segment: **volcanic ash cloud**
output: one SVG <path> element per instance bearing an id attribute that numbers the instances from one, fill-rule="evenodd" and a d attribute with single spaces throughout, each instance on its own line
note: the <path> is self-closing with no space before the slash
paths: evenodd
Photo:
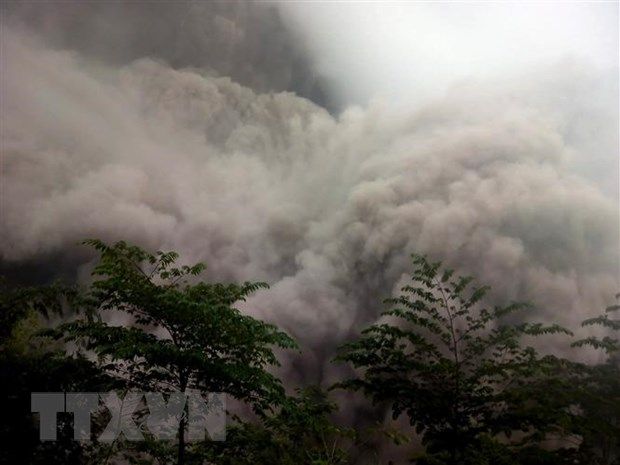
<path id="1" fill-rule="evenodd" d="M 75 53 L 48 49 L 13 29 L 3 31 L 2 79 L 2 237 L 0 254 L 6 265 L 62 253 L 75 254 L 75 243 L 85 237 L 133 241 L 147 247 L 178 250 L 186 261 L 206 261 L 209 279 L 265 280 L 272 288 L 255 295 L 246 305 L 254 314 L 276 322 L 296 336 L 304 347 L 305 369 L 298 375 L 315 381 L 331 377 L 328 361 L 334 347 L 378 317 L 382 300 L 396 289 L 409 269 L 410 252 L 427 253 L 493 286 L 493 297 L 532 300 L 540 309 L 540 318 L 574 326 L 586 316 L 598 312 L 618 290 L 618 204 L 572 169 L 573 160 L 590 156 L 571 145 L 565 117 L 576 108 L 553 109 L 546 98 L 558 84 L 584 78 L 578 66 L 553 69 L 558 79 L 531 80 L 528 85 L 474 82 L 454 87 L 445 97 L 407 114 L 380 103 L 350 108 L 335 117 L 322 108 L 291 93 L 259 94 L 224 77 L 213 77 L 198 69 L 176 69 L 146 58 L 123 65 L 102 64 Z"/>

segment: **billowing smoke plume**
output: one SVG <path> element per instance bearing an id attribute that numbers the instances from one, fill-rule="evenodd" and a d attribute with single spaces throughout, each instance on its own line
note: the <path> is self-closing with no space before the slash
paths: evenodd
<path id="1" fill-rule="evenodd" d="M 246 305 L 254 314 L 278 323 L 300 340 L 305 356 L 287 365 L 291 378 L 312 382 L 334 380 L 330 358 L 335 347 L 379 316 L 381 300 L 397 289 L 409 270 L 409 253 L 427 253 L 493 286 L 493 294 L 503 300 L 528 299 L 540 308 L 540 318 L 572 326 L 601 309 L 618 290 L 618 203 L 573 168 L 588 164 L 597 134 L 578 132 L 574 116 L 586 111 L 598 115 L 588 95 L 598 87 L 597 74 L 575 63 L 553 66 L 511 81 L 472 80 L 453 87 L 445 96 L 408 112 L 381 102 L 349 108 L 337 115 L 294 93 L 269 91 L 290 90 L 312 97 L 310 88 L 301 89 L 291 62 L 302 63 L 285 37 L 274 37 L 264 25 L 272 10 L 237 5 L 241 23 L 211 10 L 207 40 L 193 42 L 162 25 L 160 37 L 148 15 L 146 32 L 141 30 L 137 12 L 127 23 L 109 18 L 104 2 L 95 4 L 104 12 L 61 9 L 55 17 L 48 10 L 22 11 L 18 8 L 7 14 L 2 36 L 2 237 L 0 252 L 6 270 L 27 262 L 70 256 L 78 264 L 88 261 L 75 244 L 82 238 L 125 239 L 155 249 L 176 249 L 187 261 L 206 261 L 209 279 L 266 280 L 272 289 L 259 293 Z M 80 31 L 41 32 L 46 24 L 82 24 Z M 220 51 L 249 34 L 251 41 L 222 55 Z M 278 69 L 290 69 L 286 77 L 277 74 Z M 34 24 L 40 32 L 25 31 Z"/>
<path id="2" fill-rule="evenodd" d="M 293 91 L 325 106 L 330 106 L 326 83 L 313 72 L 305 47 L 286 28 L 276 8 L 238 0 L 219 2 L 204 2 L 192 0 L 179 0 L 159 2 L 132 2 L 67 0 L 62 2 L 37 2 L 17 0 L 3 3 L 0 7 L 6 21 L 29 28 L 55 48 L 77 50 L 83 55 L 113 65 L 122 65 L 144 57 L 150 57 L 162 61 L 174 68 L 199 67 L 213 75 L 226 76 L 241 84 L 260 92 L 275 91 Z"/>

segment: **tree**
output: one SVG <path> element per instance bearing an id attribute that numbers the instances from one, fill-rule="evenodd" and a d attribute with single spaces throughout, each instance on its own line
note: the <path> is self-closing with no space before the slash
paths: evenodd
<path id="1" fill-rule="evenodd" d="M 388 403 L 395 418 L 405 413 L 426 446 L 426 456 L 419 463 L 484 463 L 472 457 L 486 444 L 493 443 L 495 448 L 506 449 L 496 440 L 501 433 L 509 439 L 518 430 L 518 441 L 504 441 L 520 448 L 530 447 L 550 432 L 559 430 L 564 416 L 570 415 L 566 410 L 553 408 L 552 381 L 561 389 L 562 377 L 551 375 L 561 371 L 562 361 L 550 356 L 541 357 L 533 347 L 523 345 L 522 337 L 570 332 L 558 326 L 535 323 L 508 323 L 508 318 L 531 307 L 519 303 L 489 308 L 481 304 L 489 288 L 475 285 L 472 278 L 455 275 L 453 270 L 441 270 L 441 263 L 432 263 L 422 256 L 414 255 L 411 283 L 403 287 L 401 296 L 385 300 L 392 307 L 383 313 L 386 322 L 373 325 L 363 331 L 360 339 L 344 346 L 336 360 L 351 363 L 361 373 L 356 377 L 340 383 L 335 387 L 362 391 L 376 403 Z"/>
<path id="2" fill-rule="evenodd" d="M 0 464 L 25 464 L 34 465 L 45 464 L 80 465 L 86 463 L 97 451 L 96 447 L 74 441 L 70 415 L 60 414 L 58 420 L 58 441 L 40 443 L 37 423 L 30 414 L 31 392 L 88 391 L 96 392 L 111 389 L 115 384 L 93 363 L 80 355 L 68 356 L 61 345 L 41 334 L 46 322 L 44 318 L 62 315 L 65 299 L 74 293 L 69 288 L 59 285 L 31 287 L 10 286 L 0 278 L 0 397 L 3 401 L 0 431 L 3 446 L 0 452 Z"/>
<path id="3" fill-rule="evenodd" d="M 11 338 L 16 327 L 25 319 L 40 314 L 47 318 L 53 315 L 61 315 L 63 311 L 63 297 L 73 295 L 71 289 L 57 284 L 49 286 L 28 287 L 20 286 L 10 286 L 6 279 L 0 275 L 0 349 L 3 353 L 6 349 L 5 343 Z"/>
<path id="4" fill-rule="evenodd" d="M 230 428 L 225 442 L 219 443 L 206 450 L 204 456 L 209 464 L 225 465 L 343 465 L 349 463 L 349 457 L 345 445 L 350 446 L 355 435 L 352 430 L 334 425 L 329 418 L 332 413 L 336 411 L 336 405 L 329 401 L 326 393 L 317 387 L 309 387 L 297 391 L 297 395 L 288 397 L 277 411 L 258 422 L 250 422 L 237 418 L 237 424 Z"/>
<path id="5" fill-rule="evenodd" d="M 582 440 L 580 447 L 580 463 L 596 465 L 620 465 L 620 341 L 613 333 L 620 331 L 620 319 L 613 318 L 614 313 L 620 311 L 620 305 L 608 306 L 602 315 L 584 321 L 581 326 L 597 326 L 612 333 L 601 338 L 593 336 L 575 342 L 572 346 L 579 347 L 588 346 L 606 352 L 607 358 L 603 363 L 592 366 L 581 365 L 579 384 L 575 384 L 577 391 L 575 403 L 579 406 L 581 420 L 578 425 L 577 433 L 581 436 Z M 620 293 L 615 298 L 620 298 Z"/>
<path id="6" fill-rule="evenodd" d="M 203 264 L 175 267 L 176 252 L 158 252 L 154 254 L 124 242 L 108 245 L 99 240 L 85 241 L 100 253 L 100 260 L 93 273 L 96 279 L 88 289 L 74 300 L 74 305 L 82 318 L 62 325 L 56 330 L 57 336 L 78 343 L 86 350 L 96 353 L 103 368 L 111 375 L 123 380 L 126 386 L 167 393 L 191 389 L 203 392 L 222 392 L 249 404 L 259 415 L 281 401 L 284 391 L 279 380 L 266 369 L 277 364 L 274 348 L 295 348 L 294 340 L 273 326 L 243 314 L 234 306 L 251 293 L 267 286 L 262 283 L 227 284 L 198 281 L 205 268 Z M 184 465 L 186 447 L 185 434 L 187 419 L 184 415 L 179 419 L 177 464 Z M 128 321 L 121 326 L 109 323 L 112 315 Z"/>

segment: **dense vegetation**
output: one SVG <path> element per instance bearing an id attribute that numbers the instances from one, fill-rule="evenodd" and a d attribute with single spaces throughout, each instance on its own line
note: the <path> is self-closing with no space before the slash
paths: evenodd
<path id="1" fill-rule="evenodd" d="M 333 362 L 349 366 L 355 374 L 333 386 L 309 386 L 288 392 L 273 372 L 279 350 L 299 350 L 292 338 L 274 326 L 245 315 L 235 306 L 249 295 L 267 286 L 262 283 L 210 283 L 201 279 L 204 265 L 176 266 L 176 252 L 151 253 L 123 242 L 110 245 L 94 239 L 86 242 L 101 255 L 90 285 L 85 289 L 56 285 L 29 289 L 0 282 L 0 388 L 5 402 L 0 429 L 4 445 L 0 450 L 1 464 L 207 464 L 238 465 L 383 463 L 371 450 L 378 434 L 403 448 L 402 461 L 423 465 L 620 464 L 620 344 L 614 333 L 620 329 L 620 320 L 613 318 L 620 305 L 609 306 L 601 316 L 584 321 L 584 326 L 599 326 L 601 336 L 577 340 L 569 329 L 530 321 L 531 307 L 520 303 L 488 307 L 487 288 L 421 256 L 414 256 L 411 280 L 398 297 L 390 298 L 379 322 L 363 330 L 359 338 L 343 346 Z M 174 425 L 175 440 L 158 440 L 145 430 L 142 442 L 122 436 L 109 443 L 95 440 L 110 418 L 103 408 L 93 416 L 93 441 L 74 441 L 71 414 L 58 414 L 58 441 L 39 442 L 37 416 L 30 414 L 30 392 L 100 392 L 116 390 L 122 397 L 133 390 L 161 392 L 166 398 L 176 392 L 222 392 L 235 402 L 235 411 L 229 411 L 226 441 L 186 441 L 187 417 L 182 414 Z M 330 397 L 333 390 L 362 393 L 375 407 L 407 420 L 411 427 L 395 431 L 382 427 L 362 430 L 333 422 L 338 407 Z M 577 350 L 602 351 L 605 362 L 590 366 L 537 351 L 545 337 L 563 338 Z M 135 408 L 134 419 L 140 425 L 149 408 L 143 403 Z M 414 449 L 407 443 L 416 440 L 423 445 Z"/>

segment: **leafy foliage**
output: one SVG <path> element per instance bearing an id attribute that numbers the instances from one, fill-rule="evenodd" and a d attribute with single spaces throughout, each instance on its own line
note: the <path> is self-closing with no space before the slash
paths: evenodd
<path id="1" fill-rule="evenodd" d="M 362 370 L 359 377 L 342 382 L 337 387 L 362 391 L 376 403 L 390 403 L 394 418 L 405 413 L 427 447 L 427 461 L 434 457 L 447 463 L 466 463 L 468 451 L 480 444 L 483 437 L 494 437 L 502 433 L 509 438 L 516 431 L 520 432 L 519 445 L 524 446 L 541 439 L 548 432 L 559 429 L 559 419 L 549 404 L 541 412 L 538 400 L 550 386 L 544 381 L 557 369 L 561 362 L 553 357 L 541 357 L 533 347 L 522 345 L 522 337 L 570 332 L 558 326 L 535 323 L 506 323 L 507 316 L 530 309 L 527 305 L 515 303 L 506 306 L 489 308 L 481 305 L 489 287 L 475 285 L 470 277 L 456 276 L 452 270 L 441 270 L 441 263 L 432 263 L 422 256 L 413 256 L 414 271 L 409 284 L 403 287 L 401 296 L 385 300 L 391 307 L 383 313 L 386 322 L 374 325 L 364 330 L 360 339 L 345 346 L 337 359 Z M 551 401 L 551 396 L 544 394 L 543 399 Z"/>
<path id="2" fill-rule="evenodd" d="M 316 387 L 299 390 L 297 396 L 287 397 L 278 412 L 263 419 L 262 423 L 253 423 L 237 418 L 238 423 L 229 430 L 226 442 L 210 445 L 205 454 L 209 463 L 221 465 L 243 465 L 266 464 L 297 465 L 343 465 L 350 462 L 345 445 L 350 445 L 355 433 L 352 430 L 335 426 L 328 417 L 336 410 L 336 405 L 329 401 L 325 392 Z"/>
<path id="3" fill-rule="evenodd" d="M 612 316 L 620 310 L 620 305 L 608 306 L 602 315 L 583 321 L 582 326 L 597 326 L 611 334 L 601 337 L 590 337 L 574 342 L 573 347 L 590 347 L 604 351 L 608 356 L 604 363 L 592 366 L 582 366 L 575 401 L 581 412 L 578 432 L 582 438 L 582 442 L 580 446 L 580 463 L 596 465 L 620 465 L 620 344 L 618 338 L 612 335 L 620 330 L 620 320 Z M 616 298 L 620 298 L 619 293 Z"/>
<path id="4" fill-rule="evenodd" d="M 620 341 L 617 337 L 605 336 L 602 338 L 590 337 L 574 342 L 572 347 L 579 347 L 590 346 L 596 349 L 603 349 L 608 355 L 612 356 L 620 352 Z M 620 331 L 620 319 L 616 319 L 611 316 L 613 313 L 620 311 L 620 305 L 616 304 L 606 308 L 604 314 L 583 321 L 582 326 L 598 326 L 606 329 L 612 332 Z M 620 299 L 620 294 L 616 294 L 616 299 Z"/>
<path id="5" fill-rule="evenodd" d="M 411 434 L 379 424 L 365 432 L 339 426 L 330 421 L 337 407 L 319 387 L 300 389 L 295 396 L 287 396 L 281 383 L 269 370 L 278 363 L 275 350 L 296 348 L 294 341 L 275 327 L 242 314 L 235 306 L 252 293 L 266 287 L 263 283 L 211 283 L 200 280 L 205 265 L 178 266 L 176 252 L 148 252 L 124 242 L 108 245 L 98 240 L 85 241 L 101 255 L 92 284 L 82 291 L 56 284 L 43 287 L 10 286 L 0 279 L 0 394 L 5 401 L 0 429 L 4 445 L 0 452 L 0 464 L 110 464 L 121 458 L 128 464 L 297 465 L 345 465 L 360 459 L 378 464 L 376 431 L 399 445 L 409 442 Z M 620 465 L 620 353 L 618 305 L 609 306 L 602 315 L 584 321 L 582 326 L 598 328 L 601 335 L 575 341 L 573 347 L 601 351 L 606 361 L 592 366 L 541 354 L 526 343 L 545 334 L 571 335 L 570 331 L 554 325 L 526 322 L 531 306 L 517 303 L 491 307 L 484 305 L 488 288 L 422 257 L 413 256 L 414 273 L 400 296 L 388 300 L 382 321 L 364 330 L 360 339 L 343 346 L 338 358 L 357 369 L 357 375 L 333 387 L 364 392 L 376 404 L 389 407 L 394 417 L 406 415 L 426 448 L 414 461 L 420 465 Z M 59 441 L 39 443 L 36 422 L 29 414 L 31 391 L 103 391 L 133 388 L 169 393 L 190 389 L 206 392 L 224 392 L 252 408 L 255 415 L 234 416 L 225 442 L 204 442 L 185 447 L 185 418 L 178 423 L 178 444 L 146 435 L 144 442 L 132 443 L 120 439 L 109 445 L 73 442 L 70 414 L 59 414 Z M 106 415 L 94 414 L 94 434 L 108 424 Z M 65 321 L 53 329 L 44 329 L 54 318 Z M 146 414 L 144 405 L 135 414 Z"/>
<path id="6" fill-rule="evenodd" d="M 190 389 L 206 392 L 223 392 L 252 406 L 261 415 L 284 397 L 280 381 L 266 369 L 278 364 L 273 348 L 295 348 L 294 341 L 274 326 L 242 314 L 234 305 L 256 290 L 267 287 L 264 283 L 224 284 L 196 280 L 205 268 L 203 264 L 175 267 L 178 256 L 173 252 L 150 253 L 124 242 L 108 245 L 98 240 L 85 241 L 100 253 L 100 261 L 93 273 L 96 279 L 87 291 L 72 301 L 82 317 L 59 327 L 54 333 L 58 337 L 80 344 L 83 348 L 96 354 L 106 372 L 124 381 L 126 386 L 162 392 L 184 391 Z M 179 464 L 184 460 L 184 418 L 179 426 Z M 110 324 L 112 315 L 126 321 L 121 325 Z"/>
<path id="7" fill-rule="evenodd" d="M 46 317 L 62 314 L 65 300 L 75 295 L 73 289 L 57 284 L 49 286 L 29 287 L 10 286 L 4 277 L 0 277 L 0 343 L 3 350 L 7 340 L 11 337 L 14 330 L 24 319 L 40 314 Z"/>
<path id="8" fill-rule="evenodd" d="M 90 361 L 78 355 L 72 356 L 65 353 L 62 346 L 39 334 L 44 327 L 42 317 L 56 316 L 62 314 L 66 298 L 75 294 L 71 289 L 57 284 L 45 287 L 11 287 L 4 280 L 0 286 L 0 314 L 2 334 L 0 342 L 0 394 L 2 413 L 0 424 L 0 434 L 3 446 L 0 450 L 0 464 L 12 465 L 17 463 L 30 465 L 49 464 L 75 465 L 87 463 L 90 457 L 97 452 L 95 446 L 74 442 L 70 416 L 61 414 L 58 419 L 59 430 L 58 441 L 40 443 L 37 425 L 31 415 L 25 414 L 30 411 L 30 392 L 92 391 L 97 392 L 113 388 L 115 384 Z"/>

